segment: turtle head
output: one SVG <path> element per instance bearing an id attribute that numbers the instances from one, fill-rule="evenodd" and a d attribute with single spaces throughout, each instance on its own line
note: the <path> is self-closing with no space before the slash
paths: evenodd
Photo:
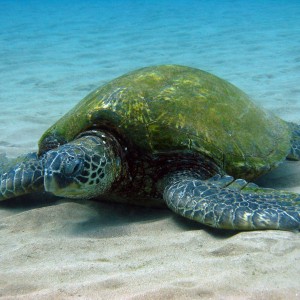
<path id="1" fill-rule="evenodd" d="M 92 198 L 100 195 L 109 190 L 112 184 L 120 172 L 120 159 L 114 155 L 114 153 L 110 146 L 102 139 L 96 136 L 84 136 L 69 143 L 61 146 L 56 149 L 48 151 L 44 156 L 44 184 L 45 190 L 59 196 L 69 198 Z"/>

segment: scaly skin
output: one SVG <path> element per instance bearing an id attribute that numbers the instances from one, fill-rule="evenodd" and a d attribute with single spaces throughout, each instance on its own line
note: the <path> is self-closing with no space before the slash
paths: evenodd
<path id="1" fill-rule="evenodd" d="M 116 141 L 114 137 L 107 133 L 98 131 L 90 131 L 71 142 L 63 145 L 46 153 L 44 161 L 44 182 L 45 190 L 59 196 L 69 198 L 79 198 L 84 199 L 97 197 L 110 189 L 112 184 L 117 181 L 121 173 L 122 166 L 122 162 L 120 154 L 115 146 Z"/>
<path id="2" fill-rule="evenodd" d="M 2 162 L 0 178 L 0 201 L 10 198 L 22 195 L 36 191 L 44 191 L 44 177 L 43 162 L 43 158 L 38 158 L 37 153 L 30 153 L 26 155 L 13 160 L 9 161 Z"/>
<path id="3" fill-rule="evenodd" d="M 169 208 L 175 212 L 183 216 L 209 226 L 217 228 L 243 230 L 273 229 L 288 230 L 300 230 L 300 197 L 298 194 L 261 188 L 254 184 L 241 179 L 235 180 L 230 176 L 226 176 L 222 177 L 218 175 L 206 181 L 196 179 L 193 177 L 182 179 L 181 174 L 175 174 L 170 176 L 170 183 L 166 187 L 164 193 L 164 198 Z"/>
<path id="4" fill-rule="evenodd" d="M 86 132 L 87 136 L 82 136 L 69 143 L 52 150 L 39 157 L 36 153 L 31 153 L 25 156 L 9 161 L 2 160 L 0 179 L 0 201 L 37 191 L 47 191 L 59 196 L 70 198 L 90 198 L 95 197 L 109 190 L 113 182 L 117 180 L 120 175 L 122 164 L 121 158 L 115 146 L 115 139 L 109 134 L 97 131 L 98 132 Z"/>

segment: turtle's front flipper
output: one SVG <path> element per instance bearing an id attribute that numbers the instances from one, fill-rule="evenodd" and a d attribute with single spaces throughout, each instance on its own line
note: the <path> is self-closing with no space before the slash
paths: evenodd
<path id="1" fill-rule="evenodd" d="M 299 161 L 300 159 L 300 125 L 293 123 L 288 123 L 288 124 L 291 129 L 292 134 L 291 137 L 291 148 L 289 153 L 287 157 L 287 159 L 291 160 L 295 160 Z"/>
<path id="2" fill-rule="evenodd" d="M 36 153 L 29 153 L 29 154 L 10 160 L 4 156 L 0 157 L 0 201 L 25 194 L 35 191 L 43 191 L 43 169 L 41 160 L 38 158 Z"/>
<path id="3" fill-rule="evenodd" d="M 241 179 L 235 180 L 229 176 L 222 177 L 218 175 L 208 180 L 204 180 L 196 179 L 192 177 L 179 180 L 180 176 L 176 174 L 174 179 L 169 180 L 165 187 L 163 196 L 169 208 L 180 215 L 212 227 L 228 229 L 245 230 L 270 229 L 289 230 L 300 230 L 300 197 L 298 194 L 261 188 L 252 183 L 248 183 Z"/>

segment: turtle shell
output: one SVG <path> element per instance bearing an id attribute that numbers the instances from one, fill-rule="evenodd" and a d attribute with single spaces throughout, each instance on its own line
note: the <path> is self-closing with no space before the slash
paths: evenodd
<path id="1" fill-rule="evenodd" d="M 72 140 L 82 132 L 95 128 L 103 128 L 116 134 L 137 150 L 150 154 L 165 153 L 176 151 L 188 151 L 197 152 L 209 157 L 229 174 L 235 176 L 252 179 L 266 172 L 275 166 L 286 157 L 290 148 L 290 130 L 287 123 L 270 113 L 265 111 L 253 103 L 246 94 L 231 84 L 209 73 L 194 68 L 175 65 L 164 65 L 144 68 L 131 72 L 111 81 L 92 92 L 83 99 L 71 110 L 46 131 L 39 141 L 40 153 Z"/>

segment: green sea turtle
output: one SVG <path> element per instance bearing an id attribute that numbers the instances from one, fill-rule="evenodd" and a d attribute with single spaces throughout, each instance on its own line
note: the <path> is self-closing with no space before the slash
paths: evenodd
<path id="1" fill-rule="evenodd" d="M 209 73 L 193 68 L 175 65 L 164 65 L 143 68 L 124 75 L 98 88 L 87 96 L 43 134 L 39 142 L 39 151 L 2 163 L 0 192 L 0 199 L 3 200 L 35 191 L 46 191 L 66 198 L 100 198 L 110 201 L 117 201 L 148 205 L 166 205 L 176 213 L 212 227 L 243 230 L 267 229 L 300 230 L 300 195 L 293 193 L 262 188 L 245 180 L 252 180 L 274 168 L 286 158 L 300 160 L 300 126 L 286 122 L 256 106 L 246 94 L 231 84 Z"/>

